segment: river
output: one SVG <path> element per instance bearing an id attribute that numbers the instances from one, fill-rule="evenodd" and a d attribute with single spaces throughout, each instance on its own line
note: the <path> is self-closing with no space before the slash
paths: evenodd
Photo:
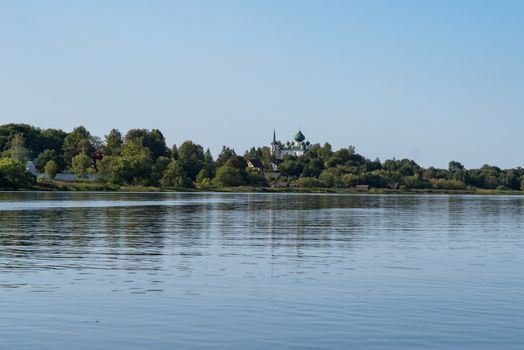
<path id="1" fill-rule="evenodd" d="M 192 193 L 70 193 L 4 192 L 0 194 L 0 348 L 9 349 L 351 349 L 524 349 L 524 196 L 427 195 L 359 195 Z"/>

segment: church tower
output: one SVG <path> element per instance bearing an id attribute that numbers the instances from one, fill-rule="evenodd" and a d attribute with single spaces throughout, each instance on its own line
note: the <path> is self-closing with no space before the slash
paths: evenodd
<path id="1" fill-rule="evenodd" d="M 278 159 L 280 156 L 280 146 L 278 142 L 276 140 L 276 132 L 274 128 L 273 139 L 273 140 L 271 143 L 270 152 L 271 156 L 272 156 Z"/>

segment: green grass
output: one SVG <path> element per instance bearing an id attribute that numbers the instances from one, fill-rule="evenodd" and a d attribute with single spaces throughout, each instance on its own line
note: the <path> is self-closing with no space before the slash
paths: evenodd
<path id="1" fill-rule="evenodd" d="M 111 184 L 92 182 L 71 182 L 52 180 L 39 180 L 35 186 L 31 189 L 18 189 L 22 190 L 53 191 L 109 191 L 132 192 L 244 192 L 248 193 L 252 192 L 267 193 L 335 193 L 358 194 L 466 194 L 489 195 L 523 195 L 524 191 L 488 189 L 447 190 L 427 189 L 405 189 L 399 190 L 376 188 L 371 188 L 368 190 L 360 190 L 353 188 L 303 188 L 289 187 L 285 188 L 267 187 L 253 187 L 249 186 L 231 187 L 182 188 L 165 188 L 135 185 L 123 186 Z"/>

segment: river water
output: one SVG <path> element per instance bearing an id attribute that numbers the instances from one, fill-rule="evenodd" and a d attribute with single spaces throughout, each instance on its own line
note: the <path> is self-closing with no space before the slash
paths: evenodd
<path id="1" fill-rule="evenodd" d="M 0 192 L 0 349 L 17 349 L 351 349 L 524 349 L 524 196 L 416 195 L 342 195 L 167 193 L 22 193 Z"/>

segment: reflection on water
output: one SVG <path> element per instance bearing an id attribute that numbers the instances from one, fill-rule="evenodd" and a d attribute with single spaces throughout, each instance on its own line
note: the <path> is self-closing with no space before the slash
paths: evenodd
<path id="1" fill-rule="evenodd" d="M 394 348 L 521 349 L 524 345 L 524 280 L 522 272 L 524 245 L 523 227 L 524 197 L 434 196 L 408 196 L 170 193 L 6 193 L 0 193 L 0 343 L 7 348 L 138 348 L 296 348 Z"/>

